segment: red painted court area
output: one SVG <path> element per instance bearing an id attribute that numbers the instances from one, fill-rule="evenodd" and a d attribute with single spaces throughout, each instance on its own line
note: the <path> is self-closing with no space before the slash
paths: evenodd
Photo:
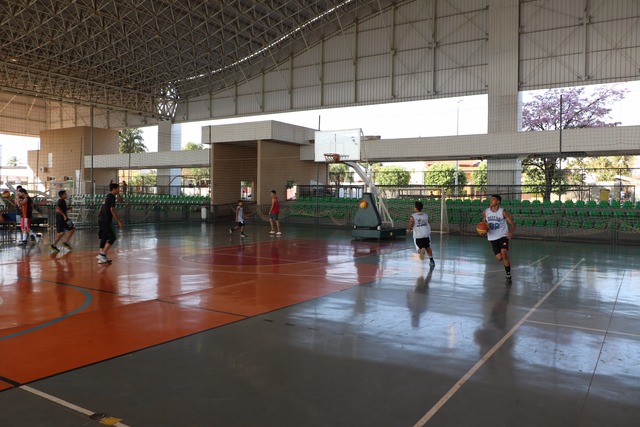
<path id="1" fill-rule="evenodd" d="M 332 293 L 375 280 L 379 272 L 378 264 L 356 263 L 357 258 L 393 249 L 385 244 L 354 242 L 333 244 L 329 241 L 273 239 L 269 241 L 202 249 L 178 246 L 163 246 L 140 249 L 115 250 L 112 254 L 113 264 L 96 264 L 95 251 L 79 251 L 49 256 L 45 254 L 21 256 L 18 262 L 2 263 L 0 335 L 0 390 L 5 389 L 193 334 Z"/>

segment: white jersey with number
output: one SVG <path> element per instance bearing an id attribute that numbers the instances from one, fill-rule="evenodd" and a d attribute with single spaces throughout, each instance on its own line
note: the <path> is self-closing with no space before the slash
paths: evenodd
<path id="1" fill-rule="evenodd" d="M 237 218 L 237 222 L 244 222 L 244 207 L 239 205 L 238 205 L 236 209 Z"/>
<path id="2" fill-rule="evenodd" d="M 506 237 L 508 232 L 508 224 L 506 219 L 504 215 L 504 208 L 499 207 L 497 211 L 493 211 L 489 208 L 485 209 L 485 215 L 489 228 L 487 235 L 487 239 L 490 241 L 497 240 L 503 237 Z"/>
<path id="3" fill-rule="evenodd" d="M 424 212 L 414 212 L 412 215 L 414 221 L 413 230 L 413 235 L 414 239 L 429 237 L 430 239 L 431 229 L 428 215 Z"/>

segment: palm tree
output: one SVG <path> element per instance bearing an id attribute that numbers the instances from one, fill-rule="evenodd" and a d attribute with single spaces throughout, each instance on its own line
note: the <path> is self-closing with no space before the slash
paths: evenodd
<path id="1" fill-rule="evenodd" d="M 143 153 L 147 151 L 141 131 L 137 128 L 125 128 L 119 132 L 119 136 L 120 142 L 119 147 L 120 153 L 129 153 L 129 165 L 128 180 L 131 184 L 131 153 Z"/>
<path id="2" fill-rule="evenodd" d="M 13 167 L 18 166 L 21 162 L 21 161 L 17 156 L 13 156 L 9 158 L 6 165 L 9 166 Z"/>
<path id="3" fill-rule="evenodd" d="M 143 153 L 147 151 L 147 147 L 145 146 L 143 137 L 139 128 L 126 128 L 121 130 L 119 134 L 120 142 L 119 147 L 120 153 Z"/>

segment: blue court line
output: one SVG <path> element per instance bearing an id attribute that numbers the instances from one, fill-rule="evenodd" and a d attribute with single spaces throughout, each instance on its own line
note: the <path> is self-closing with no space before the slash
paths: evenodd
<path id="1" fill-rule="evenodd" d="M 74 286 L 62 284 L 56 284 L 62 286 L 67 286 L 75 289 L 79 291 L 85 295 L 85 300 L 81 306 L 74 310 L 70 312 L 52 320 L 37 326 L 18 332 L 11 334 L 6 336 L 0 337 L 0 341 L 12 338 L 25 334 L 50 326 L 63 320 L 83 310 L 89 306 L 92 301 L 92 296 L 87 290 Z"/>

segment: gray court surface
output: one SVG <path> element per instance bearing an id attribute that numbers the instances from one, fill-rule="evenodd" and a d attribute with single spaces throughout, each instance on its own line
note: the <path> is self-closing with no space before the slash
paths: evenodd
<path id="1" fill-rule="evenodd" d="M 433 270 L 414 253 L 411 240 L 396 239 L 385 252 L 361 253 L 356 262 L 377 265 L 375 280 L 349 289 L 28 384 L 33 390 L 14 388 L 0 393 L 0 426 L 93 426 L 101 424 L 78 411 L 32 393 L 34 389 L 84 409 L 121 419 L 120 425 L 132 426 L 367 426 L 581 426 L 637 426 L 640 422 L 640 279 L 637 247 L 562 243 L 514 239 L 511 243 L 513 285 L 506 286 L 502 265 L 496 261 L 485 238 L 434 234 L 432 243 L 437 266 Z M 204 248 L 231 245 L 226 226 L 168 226 L 131 229 L 115 246 L 169 245 Z M 284 226 L 282 239 L 330 240 L 355 254 L 349 231 Z M 77 237 L 77 250 L 96 246 L 95 232 L 81 230 Z M 252 226 L 246 244 L 269 240 L 268 227 Z M 5 246 L 0 251 L 5 263 L 18 249 Z"/>

